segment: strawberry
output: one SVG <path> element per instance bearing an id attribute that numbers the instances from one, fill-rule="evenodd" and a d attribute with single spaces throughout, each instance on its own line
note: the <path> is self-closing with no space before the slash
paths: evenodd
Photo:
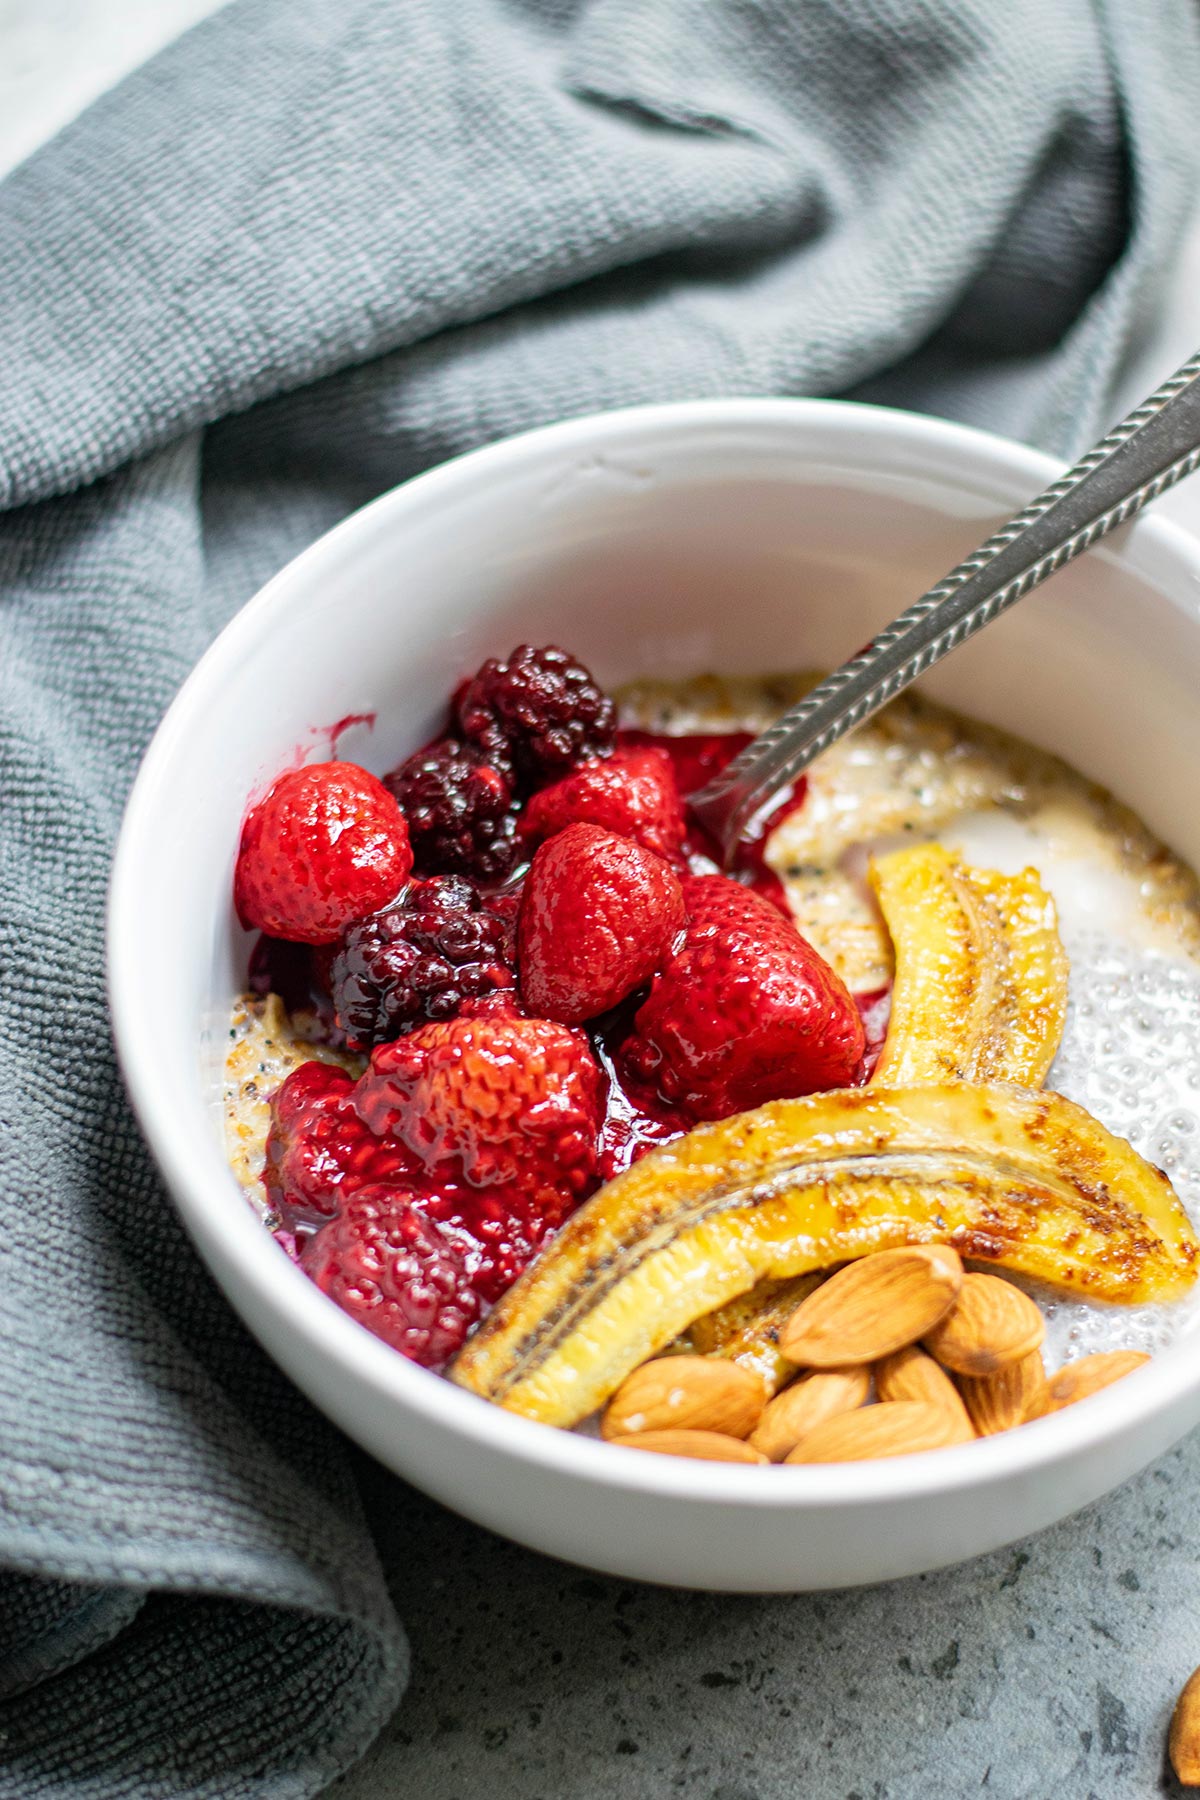
<path id="1" fill-rule="evenodd" d="M 678 876 L 664 860 L 640 845 L 593 824 L 575 822 L 548 840 L 537 850 L 525 884 L 518 926 L 518 963 L 522 999 L 529 1011 L 574 1025 L 608 1010 L 646 982 L 661 967 L 684 924 L 683 896 Z"/>
<path id="2" fill-rule="evenodd" d="M 413 862 L 405 820 L 395 799 L 371 773 L 349 762 L 332 762 L 293 769 L 281 776 L 245 819 L 235 872 L 235 901 L 240 920 L 275 937 L 317 945 L 333 943 L 349 923 L 377 911 L 396 896 L 408 878 Z"/>
<path id="3" fill-rule="evenodd" d="M 378 1140 L 361 1121 L 353 1105 L 354 1081 L 344 1069 L 313 1060 L 294 1069 L 271 1098 L 272 1121 L 267 1143 L 264 1183 L 270 1203 L 291 1223 L 316 1223 L 335 1214 L 347 1194 L 366 1184 L 403 1181 L 415 1164 L 403 1146 Z"/>
<path id="4" fill-rule="evenodd" d="M 461 1346 L 482 1310 L 479 1296 L 471 1282 L 467 1255 L 452 1235 L 417 1210 L 406 1190 L 371 1184 L 351 1196 L 341 1213 L 313 1236 L 301 1252 L 301 1264 L 317 1285 L 356 1321 L 415 1362 L 434 1369 L 443 1365 Z"/>
<path id="5" fill-rule="evenodd" d="M 695 1119 L 716 1119 L 778 1099 L 851 1084 L 864 1052 L 864 1033 L 859 1013 L 839 977 L 770 903 L 742 885 L 718 875 L 686 878 L 682 886 L 689 920 L 683 944 L 653 984 L 620 1054 L 632 1076 L 655 1085 L 663 1097 Z"/>
<path id="6" fill-rule="evenodd" d="M 594 1180 L 596 1144 L 603 1108 L 603 1081 L 584 1038 L 557 1023 L 493 1010 L 484 1000 L 478 1014 L 430 1024 L 376 1050 L 354 1093 L 355 1110 L 375 1135 L 410 1153 L 429 1182 L 464 1182 L 479 1189 L 516 1189 L 535 1209 L 540 1224 L 557 1225 Z"/>
<path id="7" fill-rule="evenodd" d="M 531 797 L 521 821 L 521 836 L 532 846 L 575 822 L 588 822 L 630 839 L 672 861 L 680 858 L 686 830 L 682 803 L 670 757 L 656 745 L 615 749 L 611 756 L 582 762 L 569 774 Z"/>

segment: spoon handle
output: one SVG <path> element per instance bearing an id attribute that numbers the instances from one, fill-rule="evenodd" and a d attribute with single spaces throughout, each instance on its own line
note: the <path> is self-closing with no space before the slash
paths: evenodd
<path id="1" fill-rule="evenodd" d="M 865 649 L 837 669 L 741 752 L 717 779 L 690 797 L 689 807 L 730 856 L 749 826 L 815 757 L 1061 567 L 1200 466 L 1200 356 L 1200 351 L 1066 472 L 873 639 Z"/>

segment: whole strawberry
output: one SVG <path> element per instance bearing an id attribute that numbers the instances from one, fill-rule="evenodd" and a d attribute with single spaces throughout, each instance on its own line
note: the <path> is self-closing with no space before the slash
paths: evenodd
<path id="1" fill-rule="evenodd" d="M 656 746 L 617 748 L 610 757 L 592 759 L 578 765 L 571 773 L 535 794 L 528 803 L 520 823 L 524 840 L 535 845 L 576 822 L 588 822 L 630 839 L 670 861 L 680 858 L 686 829 L 682 803 L 670 757 Z"/>
<path id="2" fill-rule="evenodd" d="M 689 919 L 683 946 L 654 981 L 650 994 L 635 1016 L 633 1033 L 622 1048 L 623 1061 L 635 1077 L 654 1084 L 663 1096 L 694 1119 L 718 1119 L 778 1099 L 852 1084 L 863 1054 L 864 1032 L 858 1011 L 839 977 L 767 900 L 720 875 L 688 878 L 683 884 Z"/>
<path id="3" fill-rule="evenodd" d="M 405 1190 L 374 1184 L 351 1195 L 341 1213 L 318 1231 L 301 1252 L 301 1264 L 319 1287 L 355 1320 L 410 1359 L 428 1368 L 439 1368 L 459 1350 L 483 1309 L 468 1272 L 467 1257 L 451 1235 L 418 1211 Z"/>
<path id="4" fill-rule="evenodd" d="M 355 1107 L 373 1133 L 409 1150 L 431 1180 L 464 1181 L 479 1188 L 510 1187 L 522 1192 L 547 1224 L 556 1223 L 592 1183 L 596 1167 L 596 1144 L 603 1108 L 603 1080 L 585 1040 L 558 1023 L 483 1011 L 442 1023 L 432 1023 L 376 1050 L 355 1091 Z"/>
<path id="5" fill-rule="evenodd" d="M 522 999 L 530 1012 L 576 1025 L 607 1011 L 647 981 L 662 966 L 684 925 L 684 903 L 679 878 L 664 860 L 637 843 L 592 824 L 575 823 L 548 839 L 537 851 L 525 883 L 518 926 L 518 963 Z"/>
<path id="6" fill-rule="evenodd" d="M 348 1194 L 365 1185 L 403 1180 L 415 1164 L 404 1146 L 379 1140 L 363 1123 L 353 1105 L 354 1081 L 342 1068 L 312 1060 L 299 1066 L 288 1076 L 272 1098 L 264 1178 L 268 1199 L 290 1225 L 318 1223 L 336 1213 Z"/>
<path id="7" fill-rule="evenodd" d="M 318 945 L 335 942 L 346 925 L 385 906 L 401 890 L 413 866 L 406 823 L 397 802 L 374 776 L 351 762 L 331 762 L 295 768 L 282 776 L 245 818 L 235 872 L 235 903 L 242 922 L 278 938 Z"/>

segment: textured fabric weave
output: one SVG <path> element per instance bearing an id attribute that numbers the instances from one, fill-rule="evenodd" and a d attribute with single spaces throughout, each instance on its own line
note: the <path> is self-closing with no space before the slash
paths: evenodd
<path id="1" fill-rule="evenodd" d="M 1113 382 L 1172 250 L 1195 179 L 1198 25 L 1189 0 L 656 0 L 236 0 L 122 85 L 0 186 L 0 847 L 0 1569 L 0 1794 L 25 1800 L 141 1795 L 273 1799 L 315 1793 L 354 1759 L 400 1698 L 407 1656 L 357 1496 L 352 1453 L 251 1344 L 189 1249 L 130 1120 L 110 1047 L 101 971 L 103 887 L 125 794 L 151 731 L 188 668 L 234 609 L 284 561 L 354 506 L 436 460 L 514 429 L 621 402 L 741 393 L 844 394 L 936 410 L 1068 451 L 1105 422 Z"/>

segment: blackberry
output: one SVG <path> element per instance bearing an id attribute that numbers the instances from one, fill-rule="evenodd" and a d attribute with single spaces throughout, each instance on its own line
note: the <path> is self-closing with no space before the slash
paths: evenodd
<path id="1" fill-rule="evenodd" d="M 513 970 L 506 952 L 506 922 L 485 908 L 476 887 L 463 876 L 449 875 L 412 883 L 400 903 L 351 925 L 344 934 L 331 966 L 331 989 L 338 1022 L 350 1043 L 362 1048 L 392 1040 L 429 1020 L 442 1021 L 455 1017 L 466 1002 L 513 986 Z"/>
<path id="2" fill-rule="evenodd" d="M 456 714 L 464 738 L 492 763 L 511 763 L 520 782 L 529 789 L 561 775 L 583 758 L 607 755 L 614 743 L 616 723 L 615 704 L 598 686 L 588 670 L 561 648 L 518 646 L 505 663 L 490 658 L 456 696 Z"/>
<path id="3" fill-rule="evenodd" d="M 479 751 L 448 738 L 414 754 L 384 779 L 384 785 L 398 802 L 406 821 L 418 871 L 424 873 L 460 872 L 485 881 L 502 877 L 511 869 L 516 853 L 516 812 L 512 801 L 511 766 L 506 754 L 498 764 L 485 760 Z"/>

